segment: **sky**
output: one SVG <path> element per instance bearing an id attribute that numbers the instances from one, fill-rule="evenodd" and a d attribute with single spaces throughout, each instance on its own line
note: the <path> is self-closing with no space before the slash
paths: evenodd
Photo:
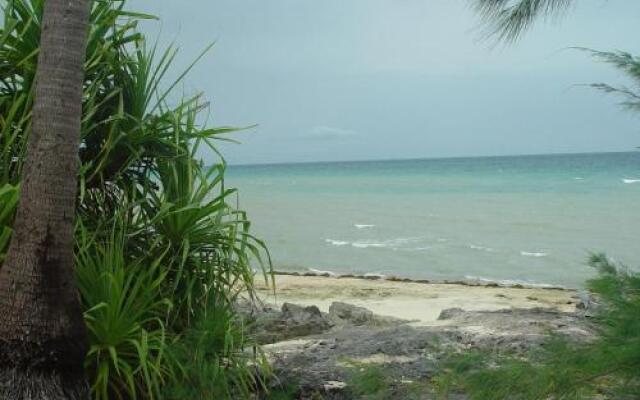
<path id="1" fill-rule="evenodd" d="M 640 24 L 640 0 L 580 0 L 561 18 L 538 22 L 517 44 L 505 45 L 481 39 L 480 19 L 466 0 L 131 0 L 129 8 L 157 15 L 161 20 L 144 23 L 143 30 L 163 45 L 174 43 L 181 49 L 173 73 L 177 76 L 209 43 L 216 42 L 212 50 L 197 64 L 180 88 L 188 95 L 202 90 L 211 104 L 210 125 L 257 126 L 232 136 L 242 144 L 219 144 L 229 164 L 240 164 L 527 154 L 612 151 L 630 151 L 640 145 L 640 118 L 618 106 L 617 99 L 581 85 L 589 83 L 631 84 L 619 72 L 570 47 L 580 46 L 603 50 L 623 50 L 640 55 L 637 28 Z M 201 153 L 207 163 L 216 162 L 213 152 Z"/>

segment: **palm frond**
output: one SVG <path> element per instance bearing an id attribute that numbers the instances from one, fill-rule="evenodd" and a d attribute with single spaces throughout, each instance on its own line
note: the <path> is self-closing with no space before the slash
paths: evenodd
<path id="1" fill-rule="evenodd" d="M 562 14 L 573 2 L 573 0 L 474 0 L 474 6 L 476 10 L 481 16 L 487 28 L 485 32 L 486 36 L 491 37 L 496 37 L 500 40 L 509 41 L 513 41 L 519 38 L 537 19 L 552 16 L 556 16 Z"/>
<path id="2" fill-rule="evenodd" d="M 619 51 L 600 51 L 587 48 L 577 47 L 575 49 L 586 52 L 600 61 L 611 65 L 623 73 L 631 82 L 632 86 L 615 86 L 604 83 L 595 83 L 588 85 L 604 93 L 616 95 L 622 99 L 620 105 L 624 108 L 633 111 L 640 111 L 640 58 L 633 55 L 627 52 Z"/>
<path id="3" fill-rule="evenodd" d="M 150 46 L 137 27 L 139 21 L 155 17 L 125 9 L 126 0 L 91 0 L 92 5 L 86 58 L 78 186 L 76 245 L 77 282 L 85 309 L 85 320 L 90 336 L 90 350 L 85 363 L 92 385 L 94 398 L 161 398 L 162 390 L 189 370 L 194 377 L 198 366 L 175 365 L 169 349 L 187 338 L 206 315 L 229 315 L 224 332 L 236 330 L 232 304 L 240 293 L 253 294 L 254 266 L 267 278 L 272 266 L 266 244 L 251 234 L 247 213 L 237 208 L 231 199 L 238 191 L 224 186 L 225 162 L 215 146 L 236 128 L 210 126 L 206 117 L 210 107 L 201 92 L 187 97 L 177 92 L 178 84 L 212 46 L 208 46 L 174 81 L 165 82 L 177 54 L 176 48 L 160 49 L 157 42 Z M 13 218 L 31 120 L 34 81 L 44 0 L 0 0 L 3 13 L 0 24 L 0 262 L 12 233 Z M 220 395 L 239 399 L 256 387 L 254 361 L 245 351 L 251 340 L 238 340 L 232 335 L 221 335 L 222 345 L 211 349 L 220 365 L 201 360 L 210 373 L 201 375 L 203 382 L 211 378 L 226 388 Z M 208 147 L 221 157 L 213 167 L 205 167 L 197 155 L 200 144 Z M 228 360 L 237 360 L 229 369 Z"/>

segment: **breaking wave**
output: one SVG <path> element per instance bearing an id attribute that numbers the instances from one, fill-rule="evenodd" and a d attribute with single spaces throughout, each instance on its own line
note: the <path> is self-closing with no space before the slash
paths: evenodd
<path id="1" fill-rule="evenodd" d="M 365 278 L 371 278 L 386 279 L 386 275 L 385 275 L 381 273 L 366 273 L 363 275 L 361 275 Z"/>
<path id="2" fill-rule="evenodd" d="M 325 239 L 325 242 L 335 246 L 344 246 L 349 244 L 351 242 L 346 241 L 330 239 Z"/>
<path id="3" fill-rule="evenodd" d="M 368 229 L 373 228 L 377 225 L 371 224 L 354 224 L 354 227 L 358 229 Z"/>
<path id="4" fill-rule="evenodd" d="M 373 247 L 380 248 L 389 247 L 387 244 L 378 242 L 355 242 L 351 243 L 352 246 L 358 248 L 368 248 Z"/>
<path id="5" fill-rule="evenodd" d="M 327 270 L 320 270 L 312 268 L 307 269 L 312 273 L 318 275 L 327 275 L 331 277 L 336 277 L 339 275 L 335 273 L 335 272 Z"/>
<path id="6" fill-rule="evenodd" d="M 534 283 L 526 281 L 521 280 L 497 279 L 493 279 L 482 277 L 466 275 L 464 278 L 469 281 L 474 282 L 485 284 L 490 284 L 494 283 L 503 286 L 511 286 L 520 285 L 525 287 L 538 288 L 562 288 L 562 286 L 546 283 Z"/>
<path id="7" fill-rule="evenodd" d="M 467 246 L 471 249 L 483 251 L 490 252 L 496 251 L 494 249 L 489 247 L 477 245 L 471 244 L 470 244 Z"/>
<path id="8" fill-rule="evenodd" d="M 544 257 L 548 256 L 548 253 L 542 252 L 534 252 L 522 251 L 519 253 L 523 256 L 530 257 Z"/>

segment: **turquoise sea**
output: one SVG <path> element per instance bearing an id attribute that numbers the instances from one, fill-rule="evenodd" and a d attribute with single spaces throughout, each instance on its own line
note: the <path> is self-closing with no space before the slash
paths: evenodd
<path id="1" fill-rule="evenodd" d="M 578 287 L 594 273 L 584 263 L 590 251 L 605 251 L 613 258 L 632 267 L 640 265 L 640 152 L 620 153 L 548 155 L 348 162 L 230 166 L 226 184 L 240 189 L 240 206 L 249 212 L 255 234 L 265 239 L 270 249 L 276 269 L 291 271 L 331 271 L 335 273 L 377 274 L 422 279 L 451 280 L 463 279 Z"/>

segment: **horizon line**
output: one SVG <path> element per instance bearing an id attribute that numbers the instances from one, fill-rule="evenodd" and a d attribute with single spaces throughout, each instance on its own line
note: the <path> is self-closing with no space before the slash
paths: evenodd
<path id="1" fill-rule="evenodd" d="M 604 151 L 600 152 L 596 151 L 588 152 L 568 152 L 546 153 L 534 153 L 514 154 L 492 155 L 460 156 L 422 157 L 398 158 L 364 159 L 358 160 L 306 161 L 265 162 L 253 163 L 231 164 L 227 164 L 228 167 L 247 167 L 270 166 L 295 165 L 322 164 L 357 163 L 383 162 L 402 161 L 437 160 L 458 159 L 481 158 L 498 158 L 521 157 L 550 156 L 575 155 L 604 154 L 612 154 L 631 153 L 638 152 L 640 148 L 634 150 L 620 151 Z M 208 166 L 213 166 L 213 163 Z"/>

